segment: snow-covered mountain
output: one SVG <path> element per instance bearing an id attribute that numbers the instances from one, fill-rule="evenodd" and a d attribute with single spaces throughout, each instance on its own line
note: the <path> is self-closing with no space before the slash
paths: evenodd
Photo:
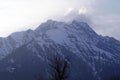
<path id="1" fill-rule="evenodd" d="M 57 53 L 70 58 L 71 67 L 70 70 L 70 75 L 69 80 L 103 80 L 109 77 L 110 76 L 120 76 L 120 41 L 110 37 L 104 37 L 99 35 L 94 31 L 91 29 L 87 23 L 76 21 L 72 21 L 71 23 L 59 22 L 51 20 L 46 21 L 48 22 L 43 23 L 35 30 L 26 30 L 28 31 L 14 33 L 9 36 L 6 38 L 0 38 L 0 79 L 3 80 L 33 80 L 35 77 L 35 75 L 41 74 L 45 76 L 46 75 L 46 71 L 47 57 L 49 57 L 53 54 Z"/>

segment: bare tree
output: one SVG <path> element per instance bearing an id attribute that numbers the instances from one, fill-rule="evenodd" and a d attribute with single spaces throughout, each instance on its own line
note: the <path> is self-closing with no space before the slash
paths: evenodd
<path id="1" fill-rule="evenodd" d="M 50 67 L 49 70 L 50 68 L 49 73 L 49 79 L 52 80 L 66 80 L 68 78 L 69 74 L 69 65 L 70 67 L 68 59 L 65 58 L 58 54 L 54 56 L 50 61 L 49 66 Z"/>

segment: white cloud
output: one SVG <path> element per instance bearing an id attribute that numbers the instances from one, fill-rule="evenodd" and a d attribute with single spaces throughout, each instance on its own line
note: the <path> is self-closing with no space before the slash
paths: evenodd
<path id="1" fill-rule="evenodd" d="M 68 15 L 75 9 L 73 8 L 68 8 L 68 9 L 64 14 L 64 16 Z"/>
<path id="2" fill-rule="evenodd" d="M 83 7 L 79 9 L 79 14 L 87 14 L 88 12 L 87 8 Z"/>
<path id="3" fill-rule="evenodd" d="M 109 6 L 115 2 L 116 1 L 110 0 L 72 0 L 0 0 L 0 36 L 6 36 L 13 32 L 18 31 L 25 30 L 29 28 L 35 29 L 40 23 L 48 19 L 57 19 L 57 20 L 64 16 L 68 19 L 68 17 L 74 18 L 74 17 L 78 15 L 78 9 L 80 14 L 86 14 L 87 16 L 95 26 L 92 27 L 97 31 L 97 32 L 101 34 L 106 35 L 114 36 L 118 38 L 119 30 L 120 27 L 117 25 L 120 25 L 120 16 L 117 12 L 117 9 L 119 13 L 120 12 L 120 8 L 116 8 L 118 4 L 112 6 L 114 7 L 112 8 Z M 108 15 L 110 16 L 106 16 L 106 14 Z M 68 15 L 69 13 L 69 16 L 65 16 Z M 114 9 L 116 10 L 113 10 Z M 120 40 L 120 37 L 119 38 Z"/>

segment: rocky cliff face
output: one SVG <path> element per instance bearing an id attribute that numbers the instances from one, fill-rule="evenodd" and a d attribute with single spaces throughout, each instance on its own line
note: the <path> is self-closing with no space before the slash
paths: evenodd
<path id="1" fill-rule="evenodd" d="M 47 71 L 46 73 L 48 59 L 46 59 L 52 55 L 57 53 L 70 58 L 70 73 L 69 80 L 103 80 L 109 76 L 120 75 L 120 42 L 113 38 L 109 37 L 104 37 L 99 35 L 94 31 L 91 29 L 87 23 L 77 21 L 73 21 L 72 23 L 67 24 L 67 23 L 48 20 L 47 22 L 43 23 L 35 30 L 29 30 L 27 31 L 14 33 L 6 38 L 1 38 L 0 41 L 0 79 L 5 80 L 31 80 L 35 79 L 35 76 L 39 74 L 44 75 L 42 76 L 47 76 Z"/>

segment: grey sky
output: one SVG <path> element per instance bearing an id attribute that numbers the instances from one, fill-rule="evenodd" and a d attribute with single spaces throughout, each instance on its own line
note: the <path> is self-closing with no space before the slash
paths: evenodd
<path id="1" fill-rule="evenodd" d="M 98 4 L 97 2 L 97 6 L 96 4 L 94 10 L 95 8 L 95 10 L 93 14 L 94 14 L 92 18 L 93 18 L 94 26 L 95 24 L 94 28 L 96 31 L 97 32 L 103 35 L 106 35 L 114 37 L 120 40 L 120 34 L 119 36 L 120 32 L 120 0 L 100 0 Z"/>
<path id="2" fill-rule="evenodd" d="M 52 19 L 59 20 L 59 19 L 64 17 L 64 18 L 71 13 L 79 14 L 83 14 L 85 15 L 91 20 L 93 29 L 98 33 L 104 35 L 115 37 L 120 40 L 120 34 L 119 36 L 120 30 L 120 0 L 0 0 L 0 36 L 7 36 L 11 33 L 17 31 L 25 30 L 31 28 L 31 29 L 35 29 L 40 23 L 45 21 L 48 19 Z"/>

